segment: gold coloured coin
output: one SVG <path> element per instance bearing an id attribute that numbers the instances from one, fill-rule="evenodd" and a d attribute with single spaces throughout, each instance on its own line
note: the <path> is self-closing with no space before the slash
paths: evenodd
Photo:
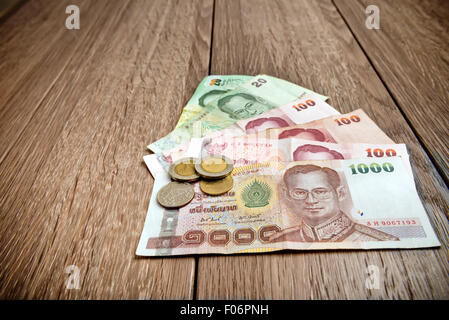
<path id="1" fill-rule="evenodd" d="M 230 159 L 222 155 L 213 155 L 202 159 L 200 163 L 197 162 L 195 165 L 195 169 L 198 174 L 202 177 L 208 179 L 221 179 L 225 177 L 231 173 L 233 169 L 233 161 Z"/>
<path id="2" fill-rule="evenodd" d="M 226 169 L 227 164 L 226 163 L 224 159 L 211 157 L 206 159 L 201 162 L 201 166 L 204 171 L 211 173 L 217 173 L 221 172 Z"/>
<path id="3" fill-rule="evenodd" d="M 195 181 L 199 179 L 199 175 L 195 172 L 195 165 L 196 159 L 191 157 L 183 158 L 176 161 L 170 166 L 169 171 L 170 176 L 175 180 L 180 181 L 187 182 L 191 182 Z"/>
<path id="4" fill-rule="evenodd" d="M 233 179 L 231 175 L 229 175 L 225 177 L 225 178 L 217 180 L 200 180 L 200 189 L 205 193 L 211 195 L 219 195 L 225 193 L 229 191 L 233 188 Z"/>
<path id="5" fill-rule="evenodd" d="M 189 203 L 193 199 L 194 195 L 194 190 L 192 186 L 188 183 L 175 182 L 171 182 L 166 185 L 160 189 L 157 195 L 157 199 L 160 205 L 166 208 L 178 208 L 183 206 Z"/>

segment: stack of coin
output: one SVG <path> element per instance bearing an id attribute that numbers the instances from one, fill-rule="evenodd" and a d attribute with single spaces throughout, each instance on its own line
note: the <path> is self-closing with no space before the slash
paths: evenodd
<path id="1" fill-rule="evenodd" d="M 225 178 L 227 176 L 232 172 L 233 168 L 233 162 L 228 158 L 224 156 L 220 155 L 213 155 L 202 159 L 201 162 L 195 164 L 195 169 L 198 174 L 203 178 L 212 180 Z"/>
<path id="2" fill-rule="evenodd" d="M 170 182 L 159 191 L 157 198 L 159 204 L 167 208 L 179 208 L 189 203 L 194 198 L 194 188 L 187 182 L 194 182 L 200 179 L 200 189 L 205 193 L 211 195 L 219 195 L 227 192 L 231 190 L 233 186 L 233 177 L 230 175 L 233 169 L 233 161 L 226 157 L 221 155 L 212 155 L 200 160 L 193 158 L 182 158 L 172 164 L 169 169 L 169 173 L 174 182 Z"/>
<path id="3" fill-rule="evenodd" d="M 233 185 L 233 179 L 231 175 L 230 175 L 233 169 L 233 161 L 226 157 L 221 155 L 213 155 L 202 159 L 201 162 L 195 164 L 195 170 L 202 178 L 200 182 L 200 189 L 205 193 L 211 195 L 219 195 L 227 192 L 232 189 Z"/>
<path id="4" fill-rule="evenodd" d="M 204 179 L 200 181 L 200 189 L 205 193 L 211 195 L 219 195 L 224 193 L 227 192 L 232 189 L 233 185 L 233 179 L 231 175 L 229 175 L 224 178 L 216 180 L 208 180 Z"/>

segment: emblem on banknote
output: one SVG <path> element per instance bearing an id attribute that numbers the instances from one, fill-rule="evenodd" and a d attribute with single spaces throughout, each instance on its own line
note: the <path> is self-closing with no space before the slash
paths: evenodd
<path id="1" fill-rule="evenodd" d="M 259 181 L 256 179 L 254 179 L 253 182 L 246 186 L 243 190 L 241 194 L 242 199 L 244 202 L 246 207 L 250 208 L 263 207 L 268 206 L 269 202 L 272 192 L 271 187 L 267 183 Z"/>

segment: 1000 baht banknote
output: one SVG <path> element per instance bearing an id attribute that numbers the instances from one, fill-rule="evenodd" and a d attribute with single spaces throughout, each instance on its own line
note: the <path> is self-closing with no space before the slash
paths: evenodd
<path id="1" fill-rule="evenodd" d="M 148 213 L 136 253 L 147 256 L 219 253 L 261 252 L 286 249 L 333 249 L 414 248 L 440 246 L 439 242 L 435 235 L 402 159 L 397 156 L 386 159 L 360 158 L 340 160 L 313 160 L 282 163 L 278 162 L 253 164 L 234 168 L 232 175 L 235 184 L 232 190 L 221 196 L 209 196 L 201 192 L 198 183 L 194 184 L 195 196 L 190 204 L 175 210 L 167 210 L 157 204 L 156 197 L 157 191 L 167 183 L 163 175 L 156 179 Z"/>

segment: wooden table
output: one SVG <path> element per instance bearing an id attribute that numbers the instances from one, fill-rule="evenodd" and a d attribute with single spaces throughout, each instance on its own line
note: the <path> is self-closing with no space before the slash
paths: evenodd
<path id="1" fill-rule="evenodd" d="M 449 1 L 309 0 L 287 1 L 278 0 L 128 1 L 33 0 L 24 3 L 0 23 L 0 297 L 18 299 L 309 299 L 386 298 L 390 299 L 449 298 L 448 208 L 449 20 Z M 134 256 L 151 196 L 153 180 L 142 160 L 148 144 L 172 131 L 184 105 L 201 79 L 208 74 L 260 74 L 280 77 L 329 96 L 329 103 L 344 113 L 361 107 L 394 140 L 408 145 L 418 191 L 442 246 L 436 249 L 400 250 L 285 252 L 269 254 L 216 255 L 164 258 L 143 258 Z M 71 4 L 80 7 L 80 30 L 70 30 L 65 27 L 66 7 Z M 380 30 L 366 28 L 366 6 L 376 4 L 380 10 Z M 379 289 L 366 289 L 369 265 L 379 268 L 380 284 Z M 71 264 L 79 269 L 79 289 L 67 289 L 68 268 Z"/>

